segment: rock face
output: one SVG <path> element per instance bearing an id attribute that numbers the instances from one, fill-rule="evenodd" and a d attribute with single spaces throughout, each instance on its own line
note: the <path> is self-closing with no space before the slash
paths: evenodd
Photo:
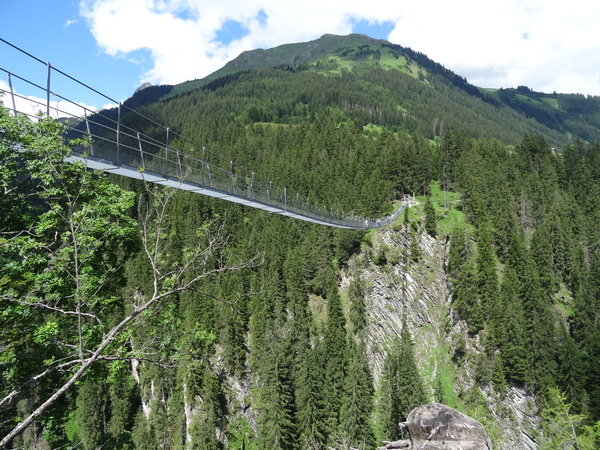
<path id="1" fill-rule="evenodd" d="M 437 403 L 430 403 L 418 407 L 412 410 L 407 419 L 407 425 L 411 436 L 413 449 L 423 449 L 440 450 L 445 449 L 460 450 L 491 450 L 492 445 L 481 423 L 447 406 Z"/>
<path id="2" fill-rule="evenodd" d="M 414 351 L 429 399 L 444 402 L 476 388 L 485 401 L 486 426 L 491 425 L 487 432 L 494 440 L 494 448 L 504 450 L 534 450 L 538 448 L 536 439 L 539 417 L 535 399 L 523 386 L 509 385 L 506 394 L 498 395 L 491 386 L 475 386 L 473 359 L 466 358 L 458 363 L 452 360 L 453 335 L 464 335 L 466 343 L 466 351 L 472 358 L 484 348 L 478 337 L 469 339 L 465 323 L 461 322 L 451 324 L 451 306 L 452 294 L 445 270 L 449 242 L 444 236 L 436 240 L 422 232 L 414 234 L 421 254 L 417 262 L 403 256 L 410 253 L 410 230 L 387 227 L 379 230 L 373 235 L 372 248 L 367 248 L 351 258 L 342 279 L 341 288 L 347 290 L 351 280 L 358 280 L 363 287 L 367 318 L 365 338 L 369 362 L 376 386 L 379 385 L 386 355 L 386 346 L 401 333 L 403 317 L 414 339 Z M 438 379 L 444 377 L 453 379 L 442 397 L 433 390 Z M 386 249 L 387 264 L 374 264 L 374 256 L 381 252 L 382 247 Z M 446 348 L 451 351 L 439 351 Z"/>
<path id="3" fill-rule="evenodd" d="M 492 444 L 481 423 L 447 406 L 437 403 L 429 403 L 413 409 L 405 422 L 400 425 L 408 428 L 411 439 L 388 442 L 379 450 L 407 448 L 415 450 L 420 449 L 427 450 L 492 450 Z"/>

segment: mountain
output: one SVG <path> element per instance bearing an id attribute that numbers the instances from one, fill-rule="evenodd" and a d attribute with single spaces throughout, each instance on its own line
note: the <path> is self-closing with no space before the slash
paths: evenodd
<path id="1" fill-rule="evenodd" d="M 433 128 L 433 123 L 451 123 L 453 118 L 440 116 L 453 116 L 453 108 L 471 108 L 488 129 L 490 121 L 505 128 L 507 120 L 519 122 L 524 115 L 530 122 L 528 129 L 520 128 L 519 133 L 542 133 L 554 146 L 560 146 L 575 137 L 588 141 L 600 141 L 600 97 L 585 97 L 579 94 L 547 94 L 535 92 L 524 86 L 515 88 L 495 89 L 479 88 L 471 84 L 464 78 L 432 60 L 422 53 L 385 41 L 358 34 L 343 36 L 327 34 L 311 42 L 282 45 L 268 50 L 259 49 L 244 52 L 221 68 L 204 78 L 185 82 L 175 86 L 161 100 L 166 100 L 204 87 L 219 86 L 243 72 L 271 68 L 298 72 L 309 71 L 329 77 L 339 77 L 345 71 L 359 76 L 378 69 L 410 77 L 444 97 L 446 105 L 440 106 L 437 118 L 435 113 L 417 114 Z M 507 143 L 517 143 L 514 139 L 507 139 L 497 133 L 493 135 Z M 420 95 L 417 103 L 430 102 L 426 95 Z M 483 135 L 468 126 L 470 134 Z M 400 103 L 396 106 L 405 109 L 415 109 Z"/>
<path id="2" fill-rule="evenodd" d="M 497 449 L 575 448 L 597 450 L 600 436 L 600 144 L 574 139 L 575 124 L 592 135 L 595 98 L 538 93 L 525 89 L 481 90 L 422 54 L 381 41 L 326 36 L 310 48 L 298 44 L 271 61 L 276 67 L 238 68 L 203 85 L 166 99 L 170 86 L 152 86 L 138 92 L 124 104 L 141 115 L 121 110 L 122 152 L 157 149 L 153 159 L 185 176 L 178 149 L 207 163 L 206 179 L 226 176 L 240 183 L 287 186 L 286 194 L 321 207 L 367 217 L 385 216 L 402 194 L 410 194 L 413 203 L 391 226 L 367 231 L 333 229 L 187 191 L 172 190 L 128 178 L 91 173 L 83 165 L 63 164 L 65 136 L 52 120 L 27 122 L 0 108 L 1 151 L 4 189 L 0 218 L 0 436 L 31 423 L 7 448 L 164 449 L 373 449 L 384 440 L 397 440 L 404 431 L 397 426 L 413 407 L 433 400 L 454 407 L 481 421 Z M 95 156 L 101 155 L 103 126 L 92 126 Z M 102 124 L 113 128 L 117 110 L 103 111 Z"/>

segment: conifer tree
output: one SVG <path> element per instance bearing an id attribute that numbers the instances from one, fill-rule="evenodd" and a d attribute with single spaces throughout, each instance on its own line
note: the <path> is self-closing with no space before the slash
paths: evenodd
<path id="1" fill-rule="evenodd" d="M 422 380 L 417 366 L 413 348 L 414 344 L 412 340 L 412 336 L 404 318 L 400 341 L 401 346 L 398 358 L 398 370 L 397 374 L 398 384 L 398 393 L 397 391 L 399 405 L 398 409 L 400 417 L 400 420 L 404 421 L 412 409 L 426 402 L 426 398 Z"/>
<path id="2" fill-rule="evenodd" d="M 76 417 L 79 427 L 83 444 L 86 449 L 94 449 L 103 444 L 107 437 L 105 437 L 104 420 L 103 414 L 105 409 L 105 396 L 103 390 L 103 383 L 99 383 L 92 381 L 87 381 L 81 384 L 77 398 L 77 404 Z"/>
<path id="3" fill-rule="evenodd" d="M 492 328 L 493 338 L 495 341 L 495 347 L 499 349 L 503 363 L 505 375 L 509 379 L 523 382 L 527 380 L 527 370 L 528 358 L 527 341 L 525 333 L 525 320 L 520 297 L 519 298 L 520 287 L 518 278 L 513 268 L 509 266 L 503 280 L 500 301 L 500 319 L 497 323 L 497 328 Z"/>
<path id="4" fill-rule="evenodd" d="M 460 279 L 462 269 L 470 254 L 469 244 L 464 227 L 458 225 L 451 231 L 449 255 L 448 261 L 447 270 L 453 280 L 456 281 Z"/>
<path id="5" fill-rule="evenodd" d="M 543 295 L 547 298 L 553 294 L 556 288 L 553 271 L 554 265 L 552 256 L 552 247 L 550 243 L 550 228 L 547 221 L 544 221 L 532 236 L 531 249 L 531 255 L 537 269 L 539 282 Z"/>
<path id="6" fill-rule="evenodd" d="M 395 341 L 386 356 L 380 389 L 380 397 L 377 408 L 378 412 L 379 432 L 381 438 L 390 440 L 400 437 L 398 423 L 404 421 L 412 409 L 426 402 L 424 390 L 421 378 L 419 374 L 413 349 L 412 337 L 404 319 L 400 339 Z"/>
<path id="7" fill-rule="evenodd" d="M 363 289 L 358 273 L 351 278 L 348 288 L 348 296 L 350 303 L 350 321 L 352 324 L 354 333 L 360 333 L 365 327 L 367 322 L 366 317 L 366 309 Z"/>
<path id="8" fill-rule="evenodd" d="M 201 399 L 201 403 L 198 412 L 193 418 L 190 425 L 189 433 L 191 437 L 191 444 L 193 449 L 204 450 L 217 450 L 221 448 L 220 442 L 218 441 L 216 433 L 218 417 L 219 391 L 218 380 L 208 365 L 204 365 L 201 369 L 201 385 L 197 393 Z"/>
<path id="9" fill-rule="evenodd" d="M 424 206 L 425 218 L 425 230 L 430 236 L 435 238 L 437 235 L 437 222 L 435 209 L 428 195 L 426 202 Z"/>
<path id="10" fill-rule="evenodd" d="M 483 311 L 484 317 L 489 318 L 491 312 L 498 300 L 499 290 L 495 256 L 490 237 L 488 225 L 485 223 L 481 225 L 479 233 L 479 239 L 477 247 L 477 280 L 478 294 L 481 300 L 481 304 Z"/>
<path id="11" fill-rule="evenodd" d="M 360 350 L 351 338 L 348 345 L 350 354 L 345 384 L 345 393 L 340 411 L 340 420 L 339 433 L 353 448 L 372 448 L 374 437 L 370 422 L 370 417 L 372 409 L 373 384 L 369 369 L 363 355 L 364 351 Z"/>
<path id="12" fill-rule="evenodd" d="M 539 284 L 539 279 L 536 267 L 528 251 L 525 259 L 521 297 L 526 320 L 525 322 L 530 358 L 530 375 L 538 389 L 542 389 L 552 385 L 555 381 L 556 371 L 555 353 L 556 349 L 554 345 L 555 322 L 551 309 L 545 300 Z"/>
<path id="13" fill-rule="evenodd" d="M 326 421 L 327 415 L 325 409 L 323 383 L 323 372 L 319 364 L 318 349 L 306 349 L 301 354 L 303 358 L 303 362 L 297 369 L 296 384 L 296 415 L 299 440 L 302 446 L 306 448 L 321 448 L 327 440 Z"/>
<path id="14" fill-rule="evenodd" d="M 260 372 L 262 385 L 260 389 L 260 405 L 258 439 L 260 448 L 265 449 L 285 450 L 297 440 L 297 430 L 294 415 L 294 393 L 290 362 L 290 350 L 289 341 L 279 334 L 278 330 L 274 330 L 270 340 L 271 345 L 268 354 L 265 359 L 265 365 Z"/>
<path id="15" fill-rule="evenodd" d="M 482 307 L 479 300 L 477 285 L 477 270 L 473 256 L 467 262 L 462 272 L 461 278 L 456 287 L 453 299 L 453 305 L 458 317 L 464 319 L 467 323 L 468 330 L 470 334 L 477 334 L 484 326 L 484 315 Z"/>
<path id="16" fill-rule="evenodd" d="M 328 291 L 327 298 L 327 320 L 323 344 L 324 342 L 325 374 L 325 399 L 325 407 L 328 417 L 327 421 L 328 425 L 328 434 L 331 435 L 337 432 L 339 425 L 339 413 L 345 393 L 344 387 L 348 361 L 347 358 L 347 345 L 346 341 L 345 318 L 341 306 L 341 301 L 338 291 L 337 284 L 331 284 Z"/>

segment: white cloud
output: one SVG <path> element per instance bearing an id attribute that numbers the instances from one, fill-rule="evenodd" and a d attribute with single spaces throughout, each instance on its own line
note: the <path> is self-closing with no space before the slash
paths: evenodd
<path id="1" fill-rule="evenodd" d="M 433 0 L 425 2 L 391 1 L 377 7 L 361 0 L 305 0 L 301 2 L 278 0 L 225 0 L 217 2 L 210 0 L 83 0 L 81 10 L 100 48 L 111 56 L 124 57 L 137 50 L 146 49 L 151 54 L 153 65 L 140 81 L 174 84 L 208 75 L 244 51 L 315 39 L 326 33 L 347 34 L 352 32 L 352 20 L 391 21 L 397 23 L 388 40 L 426 54 L 475 84 L 484 87 L 509 87 L 523 84 L 540 91 L 577 92 L 600 95 L 600 62 L 596 57 L 600 50 L 600 34 L 596 30 L 600 17 L 600 4 L 581 0 L 573 0 L 567 5 L 556 0 L 501 0 L 493 3 L 476 0 Z M 247 29 L 247 34 L 224 45 L 216 40 L 217 33 L 228 20 L 237 21 Z"/>
<path id="2" fill-rule="evenodd" d="M 14 107 L 18 112 L 32 116 L 37 115 L 40 111 L 45 115 L 47 111 L 47 99 L 29 95 L 29 96 L 20 95 L 17 91 L 13 97 L 9 86 L 5 81 L 0 80 L 0 90 L 5 93 L 0 98 L 6 108 L 13 110 L 13 100 L 14 102 Z M 54 118 L 58 118 L 65 117 L 69 118 L 76 117 L 83 117 L 85 113 L 84 107 L 87 111 L 88 116 L 91 111 L 95 111 L 94 107 L 81 103 L 77 104 L 71 103 L 65 100 L 51 100 L 49 105 L 50 107 L 50 115 Z"/>

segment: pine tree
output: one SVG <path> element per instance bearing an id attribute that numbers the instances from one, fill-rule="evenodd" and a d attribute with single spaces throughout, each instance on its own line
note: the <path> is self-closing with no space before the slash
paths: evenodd
<path id="1" fill-rule="evenodd" d="M 87 381 L 80 385 L 76 403 L 77 405 L 76 418 L 84 445 L 86 449 L 94 449 L 103 444 L 106 439 L 104 426 L 105 396 L 102 383 Z"/>
<path id="2" fill-rule="evenodd" d="M 328 415 L 328 434 L 332 435 L 337 432 L 339 425 L 339 413 L 345 393 L 344 387 L 348 361 L 347 358 L 347 345 L 346 341 L 345 318 L 341 306 L 341 301 L 338 291 L 337 284 L 332 284 L 328 290 L 327 299 L 327 320 L 324 338 L 325 378 L 325 409 Z"/>
<path id="3" fill-rule="evenodd" d="M 500 303 L 502 312 L 501 319 L 498 323 L 498 328 L 493 330 L 493 337 L 495 340 L 495 345 L 500 351 L 506 377 L 510 379 L 523 382 L 527 380 L 527 370 L 528 358 L 527 341 L 525 333 L 525 321 L 522 304 L 519 295 L 521 289 L 517 275 L 512 267 L 509 267 L 502 283 L 501 299 Z"/>
<path id="4" fill-rule="evenodd" d="M 190 425 L 191 444 L 193 449 L 202 450 L 217 450 L 221 448 L 220 442 L 218 441 L 216 433 L 219 410 L 218 409 L 220 391 L 217 378 L 212 372 L 211 368 L 206 365 L 202 369 L 202 377 L 200 389 L 198 389 L 198 396 L 202 401 L 198 413 L 194 416 Z"/>
<path id="5" fill-rule="evenodd" d="M 425 218 L 425 230 L 430 236 L 435 238 L 437 235 L 437 222 L 435 209 L 428 195 L 426 202 L 424 206 Z"/>
<path id="6" fill-rule="evenodd" d="M 448 260 L 447 271 L 455 282 L 460 279 L 462 269 L 469 257 L 470 253 L 469 243 L 466 234 L 464 226 L 457 226 L 451 231 L 450 242 L 449 256 Z"/>
<path id="7" fill-rule="evenodd" d="M 391 440 L 400 437 L 398 423 L 404 421 L 412 409 L 426 402 L 425 393 L 414 355 L 412 337 L 404 319 L 400 339 L 395 341 L 393 345 L 388 351 L 384 365 L 380 390 L 380 397 L 377 408 L 378 412 L 379 432 L 381 438 Z"/>
<path id="8" fill-rule="evenodd" d="M 366 309 L 364 295 L 364 291 L 358 274 L 357 274 L 351 278 L 348 288 L 348 296 L 350 303 L 350 321 L 352 324 L 354 333 L 360 333 L 365 327 L 367 322 L 366 317 Z"/>
<path id="9" fill-rule="evenodd" d="M 290 363 L 290 349 L 288 340 L 282 336 L 274 333 L 270 339 L 271 347 L 265 361 L 265 365 L 259 373 L 262 385 L 260 389 L 260 405 L 258 439 L 260 448 L 267 449 L 285 450 L 297 440 L 297 430 L 294 415 L 294 393 Z"/>
<path id="10" fill-rule="evenodd" d="M 399 421 L 405 421 L 409 413 L 416 407 L 426 402 L 426 398 L 422 380 L 418 370 L 413 348 L 414 344 L 412 340 L 412 336 L 404 319 L 401 333 L 400 348 L 398 358 L 397 387 L 398 385 L 397 400 L 399 404 L 398 409 L 400 417 Z"/>
<path id="11" fill-rule="evenodd" d="M 369 448 L 373 445 L 374 439 L 373 431 L 369 420 L 372 410 L 373 383 L 368 366 L 362 353 L 351 338 L 348 345 L 350 354 L 347 373 L 345 383 L 345 393 L 340 411 L 340 422 L 339 433 L 353 448 Z"/>
<path id="12" fill-rule="evenodd" d="M 478 294 L 480 298 L 483 312 L 485 318 L 489 318 L 492 311 L 498 300 L 499 290 L 495 256 L 490 237 L 488 225 L 483 223 L 480 228 L 477 250 L 477 280 Z"/>
<path id="13" fill-rule="evenodd" d="M 319 358 L 317 353 L 318 349 L 307 349 L 302 353 L 304 362 L 297 367 L 296 388 L 296 412 L 299 439 L 303 447 L 308 448 L 320 448 L 326 443 L 326 413 L 324 409 L 323 372 L 319 366 Z"/>
<path id="14" fill-rule="evenodd" d="M 477 285 L 477 270 L 473 256 L 467 262 L 462 272 L 461 278 L 456 286 L 452 304 L 458 316 L 466 321 L 469 333 L 476 334 L 484 328 L 484 315 L 482 307 L 479 300 Z"/>

